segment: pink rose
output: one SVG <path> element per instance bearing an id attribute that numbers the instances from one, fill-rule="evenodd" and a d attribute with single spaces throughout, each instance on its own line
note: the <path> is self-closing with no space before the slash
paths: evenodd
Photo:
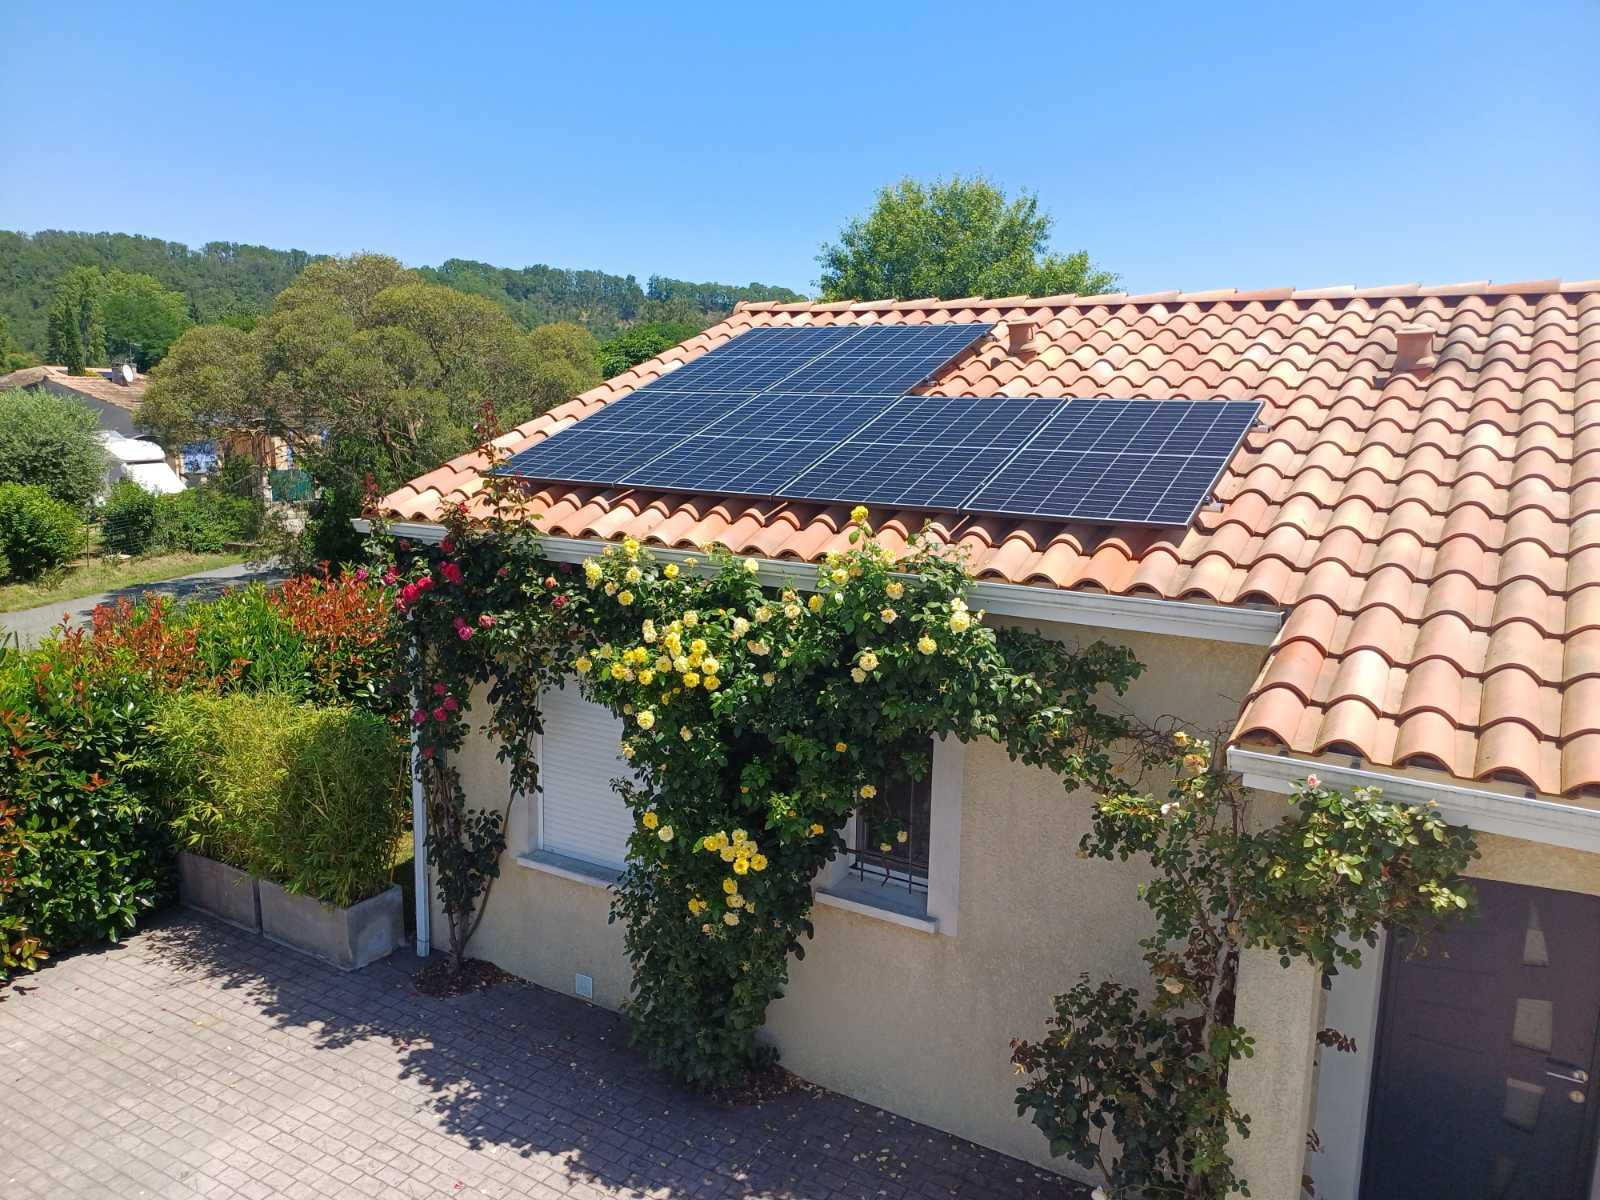
<path id="1" fill-rule="evenodd" d="M 442 706 L 433 709 L 433 718 L 437 721 L 443 721 L 447 719 L 447 710 Z"/>
<path id="2" fill-rule="evenodd" d="M 442 707 L 451 712 L 456 712 L 459 708 L 459 703 L 454 696 L 450 696 L 445 699 Z"/>
<path id="3" fill-rule="evenodd" d="M 401 590 L 401 597 L 404 603 L 409 604 L 413 604 L 419 599 L 420 593 L 419 588 L 413 584 L 407 584 Z"/>
<path id="4" fill-rule="evenodd" d="M 457 630 L 458 635 L 461 640 L 468 640 L 473 636 L 473 632 L 472 628 L 463 624 Z"/>
<path id="5" fill-rule="evenodd" d="M 413 723 L 419 726 L 425 723 L 428 714 L 422 709 L 416 709 L 412 715 Z"/>
<path id="6" fill-rule="evenodd" d="M 1313 789 L 1320 787 L 1320 781 L 1317 775 L 1313 774 L 1309 774 L 1305 779 L 1305 787 Z"/>
<path id="7" fill-rule="evenodd" d="M 363 582 L 368 578 L 368 572 L 363 566 L 362 568 L 358 568 L 354 574 L 356 581 Z"/>
<path id="8" fill-rule="evenodd" d="M 442 682 L 436 682 L 432 689 L 435 695 L 442 696 L 446 694 L 448 690 L 447 686 Z"/>
<path id="9" fill-rule="evenodd" d="M 423 591 L 431 590 L 434 585 L 433 579 L 428 575 L 424 575 L 417 581 L 416 586 Z"/>
<path id="10" fill-rule="evenodd" d="M 567 602 L 567 596 L 560 594 L 554 596 L 553 605 L 558 608 L 563 607 Z"/>
<path id="11" fill-rule="evenodd" d="M 553 575 L 545 577 L 544 584 L 548 589 L 554 589 L 557 585 L 557 581 Z"/>
<path id="12" fill-rule="evenodd" d="M 391 586 L 397 581 L 398 575 L 392 566 L 385 569 L 382 577 L 383 581 L 386 586 Z"/>

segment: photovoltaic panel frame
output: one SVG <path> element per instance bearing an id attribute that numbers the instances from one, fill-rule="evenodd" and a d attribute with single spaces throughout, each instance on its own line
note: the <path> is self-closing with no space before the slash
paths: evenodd
<path id="1" fill-rule="evenodd" d="M 1188 524 L 1208 497 L 1261 409 L 1258 401 L 1215 401 L 1072 399 L 1051 415 L 1037 433 L 959 506 L 967 510 L 1001 515 L 1089 521 L 1125 525 L 1179 526 Z"/>
<path id="2" fill-rule="evenodd" d="M 817 501 L 922 508 L 957 508 L 1027 441 L 1063 403 L 1059 398 L 986 398 L 909 396 L 851 438 L 831 449 L 817 462 L 782 487 L 780 494 Z"/>

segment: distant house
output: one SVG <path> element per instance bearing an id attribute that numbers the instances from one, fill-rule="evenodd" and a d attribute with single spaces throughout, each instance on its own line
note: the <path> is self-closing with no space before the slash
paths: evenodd
<path id="1" fill-rule="evenodd" d="M 25 388 L 44 390 L 81 399 L 99 413 L 101 428 L 125 437 L 136 437 L 135 417 L 142 403 L 148 380 L 131 368 L 97 368 L 82 376 L 71 375 L 64 366 L 47 365 L 20 369 L 0 377 L 0 389 Z"/>

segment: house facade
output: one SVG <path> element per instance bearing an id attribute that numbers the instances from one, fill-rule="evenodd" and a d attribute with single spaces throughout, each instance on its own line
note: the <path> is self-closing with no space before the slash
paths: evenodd
<path id="1" fill-rule="evenodd" d="M 1235 1153 L 1255 1196 L 1294 1198 L 1304 1170 L 1336 1200 L 1459 1194 L 1588 1198 L 1594 1183 L 1596 1033 L 1600 1004 L 1600 282 L 743 306 L 718 326 L 507 434 L 502 444 L 520 451 L 753 327 L 978 321 L 993 332 L 918 390 L 939 396 L 1260 399 L 1264 411 L 1202 509 L 1186 528 L 1121 527 L 954 512 L 874 511 L 872 522 L 892 547 L 922 528 L 967 552 L 980 608 L 1065 640 L 1121 642 L 1147 666 L 1125 702 L 1140 717 L 1176 716 L 1195 733 L 1219 732 L 1266 820 L 1308 772 L 1336 785 L 1377 784 L 1392 798 L 1429 802 L 1479 832 L 1479 912 L 1425 959 L 1386 945 L 1331 981 L 1252 953 L 1242 966 L 1238 1015 L 1257 1043 L 1231 1081 L 1254 1132 Z M 786 1065 L 804 1078 L 1056 1170 L 1036 1129 L 1015 1115 L 1009 1039 L 1040 1033 L 1054 997 L 1084 974 L 1141 983 L 1137 941 L 1148 929 L 1137 866 L 1076 859 L 1089 802 L 990 743 L 936 744 L 930 782 L 902 798 L 913 837 L 896 862 L 854 853 L 817 881 L 816 934 L 766 1028 Z M 615 1008 L 629 991 L 620 927 L 606 921 L 629 818 L 608 783 L 624 773 L 614 719 L 567 688 L 546 697 L 540 793 L 511 807 L 508 855 L 471 951 L 545 986 Z M 530 484 L 528 500 L 552 557 L 575 562 L 628 535 L 673 558 L 719 544 L 757 560 L 766 581 L 805 588 L 821 556 L 846 543 L 848 507 L 613 487 Z M 386 497 L 384 508 L 410 537 L 437 536 L 445 505 L 476 503 L 481 462 L 467 455 Z M 461 758 L 469 795 L 504 803 L 505 771 L 481 738 Z M 1316 1032 L 1329 1025 L 1356 1039 L 1353 1054 L 1317 1048 Z"/>

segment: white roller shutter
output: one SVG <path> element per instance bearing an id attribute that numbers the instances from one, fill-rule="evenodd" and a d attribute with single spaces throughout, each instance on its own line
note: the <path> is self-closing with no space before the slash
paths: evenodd
<path id="1" fill-rule="evenodd" d="M 618 752 L 624 725 L 606 709 L 583 698 L 573 683 L 544 693 L 542 709 L 544 729 L 541 754 L 541 810 L 540 849 L 618 870 L 625 865 L 626 841 L 633 828 L 632 816 L 620 796 L 610 787 L 613 779 L 632 777 L 632 769 Z"/>

